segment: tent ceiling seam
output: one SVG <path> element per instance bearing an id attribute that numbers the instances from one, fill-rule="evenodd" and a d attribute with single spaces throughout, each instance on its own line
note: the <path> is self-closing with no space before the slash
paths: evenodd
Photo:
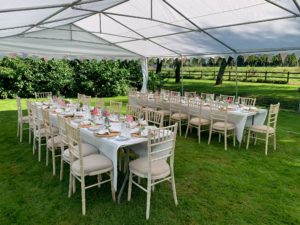
<path id="1" fill-rule="evenodd" d="M 300 14 L 300 6 L 296 0 L 293 0 L 293 1 L 297 8 Z"/>
<path id="2" fill-rule="evenodd" d="M 122 23 L 116 19 L 108 15 L 105 15 L 109 18 L 113 20 L 119 24 L 123 26 L 129 30 L 143 38 L 145 40 L 147 40 L 161 47 L 162 48 L 163 48 L 178 55 L 182 55 L 181 54 L 177 52 L 162 45 L 152 40 L 147 38 L 138 32 L 133 29 Z"/>
<path id="3" fill-rule="evenodd" d="M 267 2 L 279 8 L 292 14 L 296 16 L 298 16 L 300 15 L 296 13 L 291 10 L 288 9 L 270 0 L 264 0 Z"/>
<path id="4" fill-rule="evenodd" d="M 197 28 L 200 33 L 202 32 L 211 38 L 218 42 L 222 45 L 229 49 L 235 53 L 236 53 L 236 50 L 231 47 L 217 38 L 200 28 L 199 26 L 192 21 L 182 13 L 171 4 L 167 1 L 165 0 L 161 0 L 165 3 L 177 13 L 185 19 L 195 27 Z"/>

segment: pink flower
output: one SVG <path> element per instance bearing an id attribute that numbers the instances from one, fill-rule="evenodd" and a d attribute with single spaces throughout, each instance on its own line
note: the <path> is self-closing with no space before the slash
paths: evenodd
<path id="1" fill-rule="evenodd" d="M 106 110 L 104 110 L 106 109 L 102 110 L 102 116 L 106 117 L 110 116 L 110 113 Z"/>
<path id="2" fill-rule="evenodd" d="M 127 122 L 130 122 L 128 123 L 133 122 L 133 116 L 129 115 L 127 117 Z"/>
<path id="3" fill-rule="evenodd" d="M 99 113 L 98 107 L 97 109 L 96 107 L 92 110 L 91 114 L 94 115 L 98 115 Z"/>
<path id="4" fill-rule="evenodd" d="M 233 99 L 232 98 L 228 98 L 227 101 L 228 103 L 232 103 Z"/>

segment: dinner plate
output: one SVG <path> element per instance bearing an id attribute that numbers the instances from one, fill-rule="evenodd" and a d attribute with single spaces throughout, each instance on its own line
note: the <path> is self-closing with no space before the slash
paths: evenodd
<path id="1" fill-rule="evenodd" d="M 123 136 L 119 136 L 115 137 L 115 140 L 119 141 L 123 141 L 128 140 L 128 138 Z"/>
<path id="2" fill-rule="evenodd" d="M 99 129 L 99 126 L 92 126 L 88 128 L 88 130 L 93 131 L 95 131 Z"/>

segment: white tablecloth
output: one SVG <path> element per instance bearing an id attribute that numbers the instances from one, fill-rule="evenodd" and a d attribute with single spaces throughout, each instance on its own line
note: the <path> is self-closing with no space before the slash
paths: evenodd
<path id="1" fill-rule="evenodd" d="M 242 142 L 243 134 L 245 127 L 248 127 L 252 125 L 263 125 L 266 118 L 268 110 L 266 109 L 259 109 L 258 112 L 233 111 L 229 111 L 228 114 L 228 122 L 235 124 L 236 130 L 236 137 L 238 142 Z M 202 107 L 202 114 L 203 118 L 209 119 L 210 109 L 209 107 Z M 137 105 L 137 99 L 133 96 L 129 96 L 129 97 L 128 101 L 130 105 Z M 149 99 L 148 103 L 150 107 L 155 107 L 155 103 L 153 99 Z M 188 113 L 188 107 L 182 107 L 183 111 L 183 112 Z M 164 109 L 169 110 L 169 104 L 167 101 Z"/>

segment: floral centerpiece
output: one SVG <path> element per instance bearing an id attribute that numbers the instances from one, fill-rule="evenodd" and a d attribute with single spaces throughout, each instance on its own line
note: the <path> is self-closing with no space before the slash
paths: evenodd
<path id="1" fill-rule="evenodd" d="M 105 125 L 109 126 L 109 118 L 107 118 L 111 115 L 110 114 L 106 109 L 103 109 L 101 115 L 102 113 L 103 118 L 104 116 L 104 121 Z"/>

